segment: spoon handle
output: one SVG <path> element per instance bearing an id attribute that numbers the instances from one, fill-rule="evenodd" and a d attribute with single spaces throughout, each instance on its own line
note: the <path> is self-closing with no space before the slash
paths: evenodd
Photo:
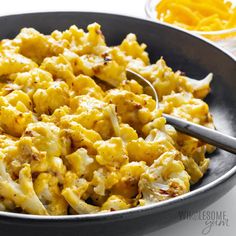
<path id="1" fill-rule="evenodd" d="M 192 123 L 167 114 L 163 114 L 163 115 L 166 119 L 167 123 L 173 126 L 179 131 L 201 140 L 205 142 L 215 146 L 232 153 L 236 154 L 236 138 L 227 135 L 215 130 L 207 128 L 203 126 Z"/>

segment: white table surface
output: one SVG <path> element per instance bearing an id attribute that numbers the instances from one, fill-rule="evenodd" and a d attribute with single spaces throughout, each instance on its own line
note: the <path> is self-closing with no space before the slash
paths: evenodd
<path id="1" fill-rule="evenodd" d="M 5 15 L 10 14 L 27 12 L 48 11 L 65 11 L 69 10 L 74 11 L 93 11 L 115 13 L 141 17 L 146 17 L 144 10 L 145 0 L 67 0 L 63 1 L 59 0 L 42 0 L 38 1 L 32 0 L 7 0 L 5 1 L 1 0 L 0 15 Z M 231 236 L 236 235 L 236 202 L 235 204 L 236 196 L 236 185 L 232 190 L 219 200 L 211 205 L 204 210 L 208 210 L 212 212 L 216 212 L 225 211 L 228 219 L 229 219 L 229 227 L 218 226 L 214 226 L 211 230 L 207 235 L 221 236 L 224 235 Z M 188 235 L 195 236 L 203 235 L 202 231 L 204 228 L 204 221 L 200 220 L 184 220 L 163 229 L 148 234 L 145 236 L 162 236 L 166 235 L 169 236 L 173 235 L 177 236 L 181 235 L 182 236 Z"/>

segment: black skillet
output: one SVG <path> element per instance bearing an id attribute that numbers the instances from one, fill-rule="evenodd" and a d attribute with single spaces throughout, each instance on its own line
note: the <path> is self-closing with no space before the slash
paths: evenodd
<path id="1" fill-rule="evenodd" d="M 0 17 L 0 38 L 12 38 L 24 27 L 33 27 L 46 35 L 56 29 L 61 30 L 67 29 L 70 25 L 75 24 L 79 27 L 85 28 L 90 23 L 95 21 L 102 25 L 102 29 L 109 45 L 119 44 L 126 34 L 133 32 L 138 36 L 138 40 L 148 45 L 148 51 L 153 63 L 162 56 L 174 70 L 184 71 L 191 78 L 202 78 L 210 72 L 214 72 L 214 80 L 212 84 L 212 92 L 207 98 L 217 129 L 235 137 L 236 133 L 236 84 L 236 66 L 235 59 L 222 50 L 216 47 L 207 41 L 180 30 L 171 27 L 146 20 L 124 16 L 110 14 L 83 12 L 51 12 L 49 13 L 40 13 L 24 14 Z M 221 197 L 235 185 L 236 175 L 236 156 L 218 149 L 210 157 L 210 167 L 201 182 L 192 187 L 191 192 L 179 197 L 145 207 L 137 208 L 104 214 L 64 216 L 56 217 L 50 216 L 46 217 L 4 212 L 0 212 L 0 236 L 15 235 L 51 235 L 142 235 L 146 232 L 150 232 L 161 228 L 179 220 L 179 212 L 185 210 L 201 210 Z"/>

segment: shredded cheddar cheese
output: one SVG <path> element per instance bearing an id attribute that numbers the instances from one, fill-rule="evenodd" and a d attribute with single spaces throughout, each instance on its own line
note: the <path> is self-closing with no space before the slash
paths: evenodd
<path id="1" fill-rule="evenodd" d="M 229 29 L 236 27 L 236 7 L 234 7 L 230 1 L 220 0 L 170 0 L 161 0 L 157 3 L 156 8 L 157 18 L 162 21 L 190 30 L 199 31 L 218 31 L 222 30 Z"/>

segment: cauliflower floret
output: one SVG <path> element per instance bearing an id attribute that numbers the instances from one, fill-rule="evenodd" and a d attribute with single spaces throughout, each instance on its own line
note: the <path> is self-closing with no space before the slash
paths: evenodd
<path id="1" fill-rule="evenodd" d="M 163 96 L 169 94 L 173 91 L 178 91 L 179 89 L 178 87 L 181 83 L 180 79 L 182 78 L 173 72 L 171 68 L 167 67 L 167 66 L 165 62 L 162 58 L 155 63 L 157 64 L 147 65 L 149 66 L 144 66 L 138 61 L 139 63 L 132 61 L 129 63 L 128 68 L 138 73 L 151 82 L 156 90 L 158 95 L 159 100 L 161 101 Z"/>
<path id="2" fill-rule="evenodd" d="M 40 64 L 46 56 L 47 57 L 55 55 L 56 55 L 63 52 L 64 48 L 52 38 L 44 35 L 40 33 L 36 30 L 32 28 L 23 28 L 13 41 L 15 45 L 19 46 L 19 53 L 31 59 L 37 63 Z"/>
<path id="3" fill-rule="evenodd" d="M 183 92 L 181 93 L 171 94 L 163 97 L 163 99 L 160 104 L 160 108 L 165 112 L 189 121 L 214 129 L 214 126 L 211 114 L 209 113 L 209 109 L 207 104 L 203 101 L 199 99 L 193 97 L 190 93 Z M 189 136 L 183 135 L 179 133 L 178 135 L 177 142 L 180 146 L 180 150 L 187 156 L 192 155 L 192 150 L 193 152 L 194 147 L 202 146 L 204 144 L 202 142 Z M 205 144 L 207 152 L 213 152 L 216 148 L 208 144 Z M 194 144 L 193 145 L 188 144 Z"/>
<path id="4" fill-rule="evenodd" d="M 94 147 L 94 143 L 102 139 L 101 137 L 96 131 L 87 129 L 83 127 L 83 126 L 76 122 L 72 121 L 73 122 L 65 123 L 63 127 L 67 129 L 64 131 L 69 138 L 70 136 L 72 149 L 76 150 L 81 147 L 85 147 L 88 151 L 89 154 L 93 154 L 97 152 L 96 151 Z"/>
<path id="5" fill-rule="evenodd" d="M 199 98 L 203 99 L 210 91 L 210 84 L 213 75 L 209 74 L 207 77 L 202 80 L 194 80 L 182 75 L 178 70 L 175 74 L 166 64 L 162 57 L 161 59 L 154 64 L 146 66 L 138 59 L 134 60 L 130 60 L 128 67 L 130 69 L 137 72 L 150 81 L 153 85 L 157 92 L 160 102 L 163 96 L 168 95 L 174 92 L 178 93 L 183 91 L 191 93 L 195 98 Z"/>
<path id="6" fill-rule="evenodd" d="M 2 150 L 3 151 L 4 149 L 9 147 L 10 146 L 14 146 L 15 142 L 18 139 L 10 135 L 4 134 L 3 135 L 3 130 L 0 129 L 0 147 Z"/>
<path id="7" fill-rule="evenodd" d="M 120 177 L 119 182 L 112 187 L 112 193 L 115 194 L 120 194 L 126 198 L 127 199 L 131 199 L 136 197 L 138 193 L 138 183 L 140 179 L 140 177 L 145 171 L 147 167 L 143 161 L 139 161 L 141 162 L 130 162 L 126 164 L 121 167 L 119 173 Z"/>
<path id="8" fill-rule="evenodd" d="M 73 73 L 73 69 L 71 64 L 67 58 L 62 54 L 58 55 L 60 56 L 54 57 L 49 57 L 45 58 L 41 65 L 40 64 L 40 69 L 44 70 L 48 72 L 52 75 L 54 79 L 62 79 L 71 87 L 73 80 L 74 82 L 75 77 Z"/>
<path id="9" fill-rule="evenodd" d="M 17 53 L 18 53 L 19 49 L 19 47 L 14 44 L 13 40 L 9 39 L 2 39 L 0 42 L 0 50 L 1 52 L 6 51 Z"/>
<path id="10" fill-rule="evenodd" d="M 120 178 L 119 172 L 114 170 L 112 171 L 107 170 L 107 168 L 105 167 L 103 168 L 101 167 L 96 169 L 93 173 L 93 177 L 91 181 L 91 186 L 93 186 L 94 195 L 96 196 L 95 199 L 98 196 L 105 196 L 106 194 L 106 190 L 110 190 L 115 184 L 117 184 Z M 93 194 L 92 196 L 93 197 Z"/>
<path id="11" fill-rule="evenodd" d="M 42 121 L 45 122 L 50 122 L 54 123 L 58 126 L 59 126 L 61 119 L 62 119 L 71 113 L 71 109 L 67 106 L 62 106 L 56 109 L 55 110 L 52 115 L 42 114 L 41 117 Z"/>
<path id="12" fill-rule="evenodd" d="M 78 214 L 82 214 L 95 213 L 99 211 L 100 209 L 99 207 L 86 203 L 82 198 L 83 194 L 88 190 L 89 184 L 85 179 L 81 178 L 79 179 L 76 174 L 71 172 L 67 172 L 65 177 L 65 181 L 64 188 L 62 191 L 62 194 L 65 199 L 68 203 Z"/>
<path id="13" fill-rule="evenodd" d="M 97 118 L 94 123 L 92 127 L 92 129 L 93 129 L 100 134 L 103 139 L 106 140 L 114 136 L 119 136 L 115 134 L 115 130 L 113 125 L 112 124 L 110 117 L 105 110 L 104 111 L 101 117 L 101 111 L 100 113 L 100 117 Z"/>
<path id="14" fill-rule="evenodd" d="M 127 124 L 121 124 L 120 127 L 120 136 L 124 142 L 127 142 L 125 143 L 132 141 L 130 140 L 134 140 L 138 139 L 138 135 L 136 131 L 137 130 L 135 130 L 130 126 Z"/>
<path id="15" fill-rule="evenodd" d="M 175 150 L 166 152 L 159 157 L 150 167 L 146 169 L 145 173 L 141 175 L 139 183 L 139 190 L 144 198 L 140 200 L 141 204 L 148 204 L 160 201 L 183 194 L 189 191 L 190 184 L 189 182 L 190 178 L 188 174 L 185 170 L 184 166 L 181 161 L 179 161 L 181 153 Z"/>
<path id="16" fill-rule="evenodd" d="M 104 35 L 102 34 L 101 27 L 98 23 L 92 23 L 94 24 L 89 24 L 87 27 L 88 32 L 84 41 L 82 41 L 84 45 L 83 46 L 83 53 L 81 54 L 100 54 L 104 52 L 103 50 L 107 50 Z"/>
<path id="17" fill-rule="evenodd" d="M 126 80 L 122 81 L 122 82 L 119 86 L 118 88 L 122 90 L 126 90 L 132 92 L 136 94 L 143 94 L 143 88 L 137 81 L 129 78 L 129 80 Z"/>
<path id="18" fill-rule="evenodd" d="M 187 104 L 193 97 L 191 93 L 186 92 L 176 93 L 173 92 L 167 95 L 163 96 L 162 100 L 159 102 L 159 106 L 162 111 L 169 114 L 170 113 L 174 111 L 172 110 L 176 107 L 179 107 L 184 104 Z"/>
<path id="19" fill-rule="evenodd" d="M 98 163 L 102 165 L 109 166 L 117 168 L 126 163 L 127 163 L 128 159 L 127 153 L 124 146 L 122 139 L 118 137 L 114 137 L 106 141 L 97 141 L 94 145 L 95 148 L 97 149 L 98 155 L 96 155 L 96 159 Z"/>
<path id="20" fill-rule="evenodd" d="M 78 193 L 79 191 L 75 189 L 67 188 L 62 191 L 62 194 L 70 206 L 79 214 L 88 214 L 95 213 L 99 211 L 100 211 L 99 207 L 86 203 L 85 201 L 79 198 Z"/>
<path id="21" fill-rule="evenodd" d="M 209 109 L 207 104 L 203 101 L 199 99 L 193 97 L 193 95 L 189 93 L 183 92 L 181 93 L 173 93 L 169 95 L 163 97 L 163 99 L 160 104 L 160 108 L 166 113 L 188 120 L 188 121 L 203 125 L 209 125 L 209 123 L 212 123 L 212 118 L 209 112 Z"/>
<path id="22" fill-rule="evenodd" d="M 86 33 L 81 29 L 77 29 L 77 27 L 73 26 L 68 30 L 62 33 L 57 31 L 52 34 L 54 38 L 59 41 L 65 40 L 69 43 L 70 53 L 66 49 L 63 55 L 66 60 L 71 63 L 71 68 L 69 69 L 77 75 L 81 73 L 90 76 L 95 76 L 113 85 L 117 85 L 126 78 L 125 73 L 125 67 L 112 58 L 112 55 L 109 55 L 109 49 L 106 45 L 99 25 L 95 23 L 88 26 L 88 33 Z M 45 66 L 44 62 L 42 68 L 48 70 L 49 66 Z M 79 58 L 76 54 L 81 56 Z"/>
<path id="23" fill-rule="evenodd" d="M 19 108 L 23 107 L 22 104 L 26 107 L 26 110 L 32 110 L 32 102 L 29 96 L 24 92 L 20 90 L 16 90 L 12 92 L 5 96 L 6 101 L 11 105 L 17 108 Z"/>
<path id="24" fill-rule="evenodd" d="M 34 182 L 34 188 L 36 193 L 38 197 L 45 207 L 50 215 L 63 215 L 67 214 L 67 203 L 61 194 L 61 191 L 58 185 L 59 184 L 58 179 L 58 178 L 48 173 L 42 173 L 37 176 L 37 177 Z"/>
<path id="25" fill-rule="evenodd" d="M 58 60 L 61 56 L 62 59 L 60 63 L 62 63 L 62 67 L 57 68 L 60 69 L 62 69 L 60 73 L 61 73 L 65 75 L 64 80 L 66 80 L 67 84 L 72 88 L 73 88 L 73 84 L 75 80 L 76 77 L 74 76 L 82 75 L 84 74 L 81 74 L 81 71 L 77 65 L 78 65 L 79 57 L 79 55 L 67 49 L 65 49 L 63 53 L 64 54 L 59 55 Z M 63 67 L 65 70 L 67 66 L 70 70 L 69 73 L 65 71 L 63 73 Z M 53 72 L 56 73 L 58 72 Z M 64 63 L 64 67 L 63 65 Z M 72 72 L 74 73 L 71 73 Z"/>
<path id="26" fill-rule="evenodd" d="M 117 113 L 120 117 L 121 115 L 122 121 L 123 123 L 127 123 L 132 127 L 138 131 L 140 131 L 141 127 L 146 123 L 152 120 L 153 116 L 152 112 L 154 111 L 155 107 L 155 101 L 149 96 L 144 94 L 140 95 L 137 95 L 131 92 L 124 90 L 112 89 L 111 91 L 110 89 L 104 99 L 107 103 L 112 103 L 116 105 L 117 109 Z"/>
<path id="27" fill-rule="evenodd" d="M 56 120 L 54 121 L 56 122 L 60 122 L 61 125 L 64 126 L 69 122 L 73 121 L 78 123 L 82 125 L 84 128 L 96 131 L 105 140 L 110 138 L 114 135 L 114 131 L 109 116 L 105 110 L 91 109 L 93 110 L 85 110 L 77 115 L 78 114 L 70 115 L 66 115 L 62 117 L 61 117 L 60 121 Z"/>
<path id="28" fill-rule="evenodd" d="M 48 212 L 38 198 L 34 190 L 32 181 L 31 176 L 31 172 L 30 165 L 25 163 L 19 173 L 19 177 L 18 182 L 13 181 L 9 174 L 7 173 L 3 155 L 1 153 L 0 156 L 0 196 L 4 196 L 3 197 L 11 200 L 18 206 L 28 213 L 33 214 L 44 215 L 48 215 Z"/>
<path id="29" fill-rule="evenodd" d="M 53 123 L 37 122 L 38 123 L 33 123 L 29 124 L 26 130 L 24 135 L 27 136 L 31 137 L 32 141 L 32 143 L 39 151 L 46 152 L 48 156 L 53 156 L 57 157 L 61 155 L 62 151 L 62 142 L 60 136 L 60 128 L 58 127 Z"/>
<path id="30" fill-rule="evenodd" d="M 86 174 L 86 173 L 89 169 L 88 168 L 90 164 L 94 162 L 93 158 L 92 158 L 87 154 L 87 150 L 83 148 L 79 148 L 79 149 L 75 151 L 75 152 L 71 154 L 66 156 L 66 158 L 70 164 L 72 168 L 77 175 L 79 177 Z"/>
<path id="31" fill-rule="evenodd" d="M 95 99 L 91 99 L 89 103 L 86 100 L 87 97 L 89 100 L 89 96 L 75 97 L 71 102 L 71 106 L 74 111 L 76 109 L 77 114 L 64 116 L 61 120 L 62 123 L 68 122 L 69 120 L 77 122 L 87 129 L 91 129 L 99 133 L 104 140 L 108 139 L 114 136 L 120 136 L 120 125 L 119 120 L 115 111 L 115 107 L 112 103 L 108 105 Z"/>
<path id="32" fill-rule="evenodd" d="M 204 99 L 206 96 L 210 91 L 210 84 L 212 80 L 214 74 L 210 73 L 204 79 L 200 80 L 192 79 L 184 76 L 183 80 L 183 84 L 185 81 L 186 85 L 186 89 L 187 91 L 192 93 L 195 98 L 197 98 Z"/>
<path id="33" fill-rule="evenodd" d="M 154 129 L 163 130 L 165 126 L 166 120 L 164 117 L 158 117 L 156 118 L 145 125 L 144 125 L 142 129 L 142 133 L 146 136 Z"/>
<path id="34" fill-rule="evenodd" d="M 162 131 L 158 130 L 152 130 L 150 134 L 145 140 L 142 138 L 136 139 L 138 140 L 133 140 L 127 144 L 127 149 L 128 155 L 131 161 L 145 161 L 148 165 L 152 165 L 153 161 L 160 157 L 163 153 L 167 152 L 167 151 L 175 149 L 173 145 L 173 141 L 167 134 Z"/>
<path id="35" fill-rule="evenodd" d="M 101 54 L 107 48 L 105 42 L 104 37 L 100 29 L 101 28 L 99 24 L 95 23 L 88 25 L 87 29 L 89 30 L 86 34 L 83 29 L 78 29 L 77 26 L 73 25 L 67 30 L 63 32 L 55 31 L 51 34 L 53 38 L 54 38 L 59 42 L 61 42 L 66 41 L 70 50 L 70 51 L 74 52 L 79 55 L 90 54 Z"/>
<path id="36" fill-rule="evenodd" d="M 128 204 L 124 197 L 117 195 L 113 195 L 111 196 L 110 196 L 102 206 L 101 209 L 103 211 L 109 211 L 122 210 L 127 209 L 131 207 L 129 203 Z"/>
<path id="37" fill-rule="evenodd" d="M 102 110 L 106 105 L 106 103 L 101 100 L 95 98 L 88 95 L 81 95 L 73 97 L 70 101 L 70 107 L 76 114 L 80 114 L 82 112 L 87 111 L 85 112 L 91 111 L 95 109 Z"/>
<path id="38" fill-rule="evenodd" d="M 32 69 L 37 67 L 37 64 L 35 63 L 31 60 L 19 54 L 18 54 L 11 52 L 5 52 L 0 54 L 0 76 L 5 75 L 9 75 L 13 73 L 30 71 Z"/>
<path id="39" fill-rule="evenodd" d="M 15 211 L 17 207 L 16 206 L 14 202 L 13 201 L 6 198 L 1 197 L 0 204 L 0 211 L 9 211 L 11 212 Z"/>
<path id="40" fill-rule="evenodd" d="M 39 151 L 34 145 L 32 137 L 23 136 L 17 141 L 16 141 L 9 147 L 2 149 L 2 151 L 5 155 L 5 161 L 6 159 L 8 173 L 14 178 L 19 175 L 19 172 L 22 167 L 22 165 L 26 163 L 30 164 L 32 173 L 49 172 L 55 174 L 60 182 L 62 182 L 66 169 L 62 159 L 59 157 L 53 156 L 49 156 L 46 151 Z"/>
<path id="41" fill-rule="evenodd" d="M 174 108 L 172 113 L 173 115 L 187 120 L 198 124 L 203 124 L 203 125 L 211 122 L 212 120 L 211 116 L 209 113 L 209 109 L 207 104 L 201 100 L 199 99 L 191 99 L 188 104 L 184 104 L 179 107 L 175 108 Z"/>
<path id="42" fill-rule="evenodd" d="M 3 151 L 6 156 L 6 160 L 8 164 L 8 171 L 13 177 L 18 175 L 19 171 L 24 163 L 30 163 L 32 172 L 44 172 L 48 171 L 57 175 L 58 179 L 62 180 L 63 176 L 66 171 L 66 168 L 61 158 L 56 156 L 49 156 L 54 153 L 49 151 L 38 150 L 39 146 L 34 144 L 36 143 L 34 138 L 30 133 L 24 135 L 31 135 L 29 136 L 23 136 L 17 141 L 9 148 L 3 149 Z M 33 135 L 37 135 L 36 131 Z"/>
<path id="43" fill-rule="evenodd" d="M 142 60 L 147 66 L 149 63 L 148 53 L 146 51 L 145 53 L 146 45 L 144 44 L 139 45 L 138 41 L 137 43 L 137 38 L 135 34 L 129 33 L 131 34 L 128 34 L 119 47 L 122 51 L 124 51 L 126 55 L 131 56 L 135 59 L 138 58 Z"/>
<path id="44" fill-rule="evenodd" d="M 53 80 L 52 75 L 46 71 L 43 70 L 38 68 L 35 68 L 27 72 L 13 74 L 9 77 L 13 80 L 14 80 L 14 84 L 17 84 L 20 88 L 22 90 L 30 96 L 31 99 L 33 95 L 37 89 L 47 89 Z"/>
<path id="45" fill-rule="evenodd" d="M 44 114 L 42 113 L 48 114 L 52 114 L 54 110 L 69 103 L 69 93 L 67 84 L 64 82 L 52 82 L 49 87 L 45 90 L 41 89 L 39 89 L 35 92 L 33 96 L 33 100 L 35 107 L 35 111 L 39 114 Z"/>
<path id="46" fill-rule="evenodd" d="M 76 95 L 88 95 L 92 97 L 94 97 L 98 99 L 102 100 L 103 96 L 104 96 L 104 92 L 102 91 L 101 87 L 96 84 L 93 79 L 92 79 L 88 76 L 82 75 L 82 74 L 77 77 L 76 78 L 71 86 L 74 91 L 75 91 Z"/>
<path id="47" fill-rule="evenodd" d="M 25 130 L 28 124 L 29 124 L 36 121 L 37 120 L 33 113 L 30 111 L 28 109 L 21 101 L 18 101 L 15 107 L 9 104 L 10 105 L 3 104 L 0 108 L 0 125 L 3 130 L 7 133 L 13 136 L 20 137 Z M 27 101 L 30 102 L 30 100 Z"/>
<path id="48" fill-rule="evenodd" d="M 30 164 L 31 164 L 32 168 L 32 172 L 36 173 L 49 172 L 54 174 L 57 178 L 59 183 L 62 184 L 64 180 L 64 176 L 67 170 L 66 171 L 66 166 L 64 165 L 63 160 L 59 157 L 52 157 L 54 156 L 47 157 L 46 153 L 44 152 L 39 152 L 38 156 L 37 153 L 32 153 L 33 157 L 37 156 L 36 157 L 36 158 L 32 160 Z"/>
<path id="49" fill-rule="evenodd" d="M 79 70 L 84 74 L 90 76 L 90 77 L 95 76 L 103 81 L 104 81 L 113 86 L 118 86 L 122 81 L 126 80 L 126 76 L 125 67 L 121 65 L 119 65 L 116 61 L 111 58 L 99 56 L 92 54 L 85 54 L 87 55 L 80 56 L 77 63 L 77 70 Z"/>
<path id="50" fill-rule="evenodd" d="M 207 151 L 207 146 L 202 143 L 197 139 L 184 134 L 178 133 L 177 140 L 178 145 L 178 149 L 184 154 L 181 159 L 186 169 L 186 170 L 191 177 L 191 184 L 198 182 L 200 178 L 202 178 L 203 175 L 206 171 L 209 165 L 209 159 L 205 157 L 205 155 Z"/>
<path id="51" fill-rule="evenodd" d="M 206 126 L 206 127 L 214 129 L 214 126 L 212 117 L 209 111 L 208 105 L 203 101 L 199 99 L 193 97 L 193 95 L 189 93 L 183 92 L 181 93 L 171 94 L 163 97 L 163 99 L 160 104 L 160 108 L 166 113 L 179 117 L 198 124 Z M 212 152 L 216 149 L 214 147 L 208 144 L 206 146 L 208 152 Z M 200 141 L 196 140 L 197 142 L 202 143 Z M 180 136 L 179 140 L 180 140 L 182 136 Z M 189 139 L 191 139 L 190 136 Z M 179 145 L 182 146 L 182 144 Z"/>
<path id="52" fill-rule="evenodd" d="M 114 131 L 115 136 L 119 136 L 118 137 L 121 135 L 120 132 L 120 127 L 119 123 L 115 109 L 115 105 L 113 104 L 108 105 L 106 108 L 105 106 L 105 110 L 108 114 L 112 125 L 112 127 Z"/>

